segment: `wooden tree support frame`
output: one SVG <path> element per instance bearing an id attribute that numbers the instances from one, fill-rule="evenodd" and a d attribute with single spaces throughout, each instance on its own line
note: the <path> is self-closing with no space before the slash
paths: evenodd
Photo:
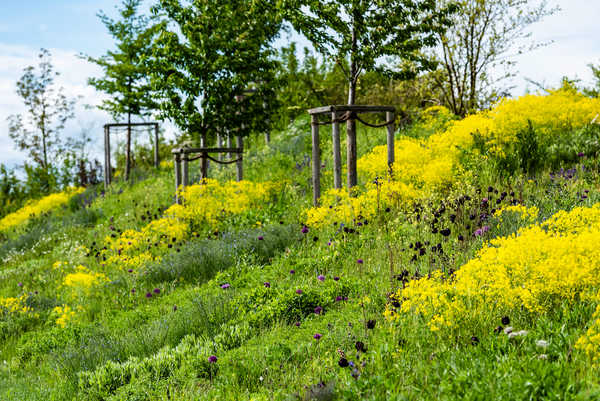
<path id="1" fill-rule="evenodd" d="M 105 153 L 104 174 L 104 182 L 105 190 L 107 190 L 112 181 L 112 172 L 110 156 L 110 129 L 114 127 L 134 127 L 139 126 L 154 127 L 154 164 L 155 168 L 158 168 L 160 163 L 159 156 L 159 124 L 156 122 L 151 122 L 147 123 L 113 123 L 104 125 L 104 149 Z"/>
<path id="2" fill-rule="evenodd" d="M 208 159 L 219 164 L 231 164 L 235 163 L 237 168 L 237 181 L 243 180 L 243 139 L 237 136 L 237 148 L 227 147 L 208 148 L 206 147 L 194 148 L 186 147 L 173 149 L 175 173 L 175 189 L 176 191 L 175 200 L 177 204 L 182 204 L 182 199 L 179 193 L 189 185 L 189 162 L 201 159 L 201 179 L 207 178 L 208 170 Z M 214 158 L 209 155 L 212 153 L 225 154 L 238 154 L 239 158 L 227 161 L 224 161 L 220 158 Z"/>
<path id="3" fill-rule="evenodd" d="M 311 117 L 312 149 L 312 173 L 313 195 L 313 205 L 318 206 L 321 193 L 320 177 L 321 173 L 321 155 L 319 135 L 319 126 L 331 124 L 332 128 L 334 188 L 342 189 L 340 135 L 340 123 L 353 119 L 357 120 L 370 127 L 387 127 L 387 138 L 388 162 L 390 177 L 392 173 L 392 167 L 395 160 L 394 149 L 394 141 L 396 109 L 391 106 L 338 105 L 330 105 L 307 110 Z M 352 141 L 347 141 L 348 190 L 356 180 L 357 171 L 350 166 L 356 166 L 356 143 Z M 386 113 L 386 122 L 382 124 L 371 124 L 361 119 L 359 115 L 365 113 Z M 332 120 L 319 122 L 319 115 L 329 115 Z"/>

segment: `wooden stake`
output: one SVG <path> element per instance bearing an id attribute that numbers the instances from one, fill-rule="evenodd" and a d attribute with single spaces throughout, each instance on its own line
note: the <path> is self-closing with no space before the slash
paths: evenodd
<path id="1" fill-rule="evenodd" d="M 154 124 L 154 164 L 155 168 L 159 168 L 159 162 L 160 164 L 159 157 L 159 131 L 158 124 Z"/>
<path id="2" fill-rule="evenodd" d="M 243 153 L 242 151 L 239 155 L 239 159 L 236 163 L 237 169 L 237 180 L 238 182 L 243 180 Z M 244 147 L 243 139 L 240 135 L 236 137 L 236 142 L 237 148 L 241 149 L 243 152 L 243 147 Z"/>
<path id="3" fill-rule="evenodd" d="M 331 116 L 332 118 L 332 140 L 333 154 L 334 184 L 334 188 L 338 189 L 342 189 L 342 178 L 341 176 L 342 172 L 341 159 L 340 136 L 340 127 L 339 122 L 336 122 L 337 117 L 337 113 L 334 111 Z"/>
<path id="4" fill-rule="evenodd" d="M 393 175 L 393 164 L 395 160 L 394 140 L 395 128 L 395 112 L 386 111 L 386 121 L 391 121 L 387 126 L 387 145 L 388 165 L 390 177 Z"/>
<path id="5" fill-rule="evenodd" d="M 312 173 L 313 195 L 313 204 L 315 207 L 319 205 L 320 191 L 320 169 L 321 167 L 320 156 L 319 125 L 317 124 L 318 120 L 316 115 L 312 115 L 311 118 L 312 147 Z"/>
<path id="6" fill-rule="evenodd" d="M 180 164 L 181 154 L 178 152 L 174 154 L 175 179 L 175 199 L 177 204 L 181 204 L 181 198 L 179 195 L 180 188 L 181 184 L 181 178 L 182 180 L 181 173 L 181 166 Z"/>

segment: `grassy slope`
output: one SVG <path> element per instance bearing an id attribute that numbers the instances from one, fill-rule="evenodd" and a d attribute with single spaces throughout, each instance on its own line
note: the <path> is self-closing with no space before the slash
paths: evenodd
<path id="1" fill-rule="evenodd" d="M 530 330 L 529 337 L 513 343 L 482 328 L 467 328 L 454 338 L 443 338 L 428 330 L 418 317 L 395 330 L 385 322 L 382 315 L 390 288 L 388 240 L 394 250 L 395 268 L 426 273 L 431 267 L 431 260 L 422 258 L 413 263 L 409 245 L 417 241 L 441 242 L 446 256 L 437 262 L 456 269 L 473 255 L 483 241 L 471 237 L 460 243 L 454 233 L 447 241 L 394 210 L 359 228 L 359 234 L 345 234 L 334 227 L 301 235 L 299 211 L 308 203 L 308 166 L 302 166 L 307 141 L 292 144 L 291 134 L 272 146 L 284 153 L 266 152 L 256 145 L 251 152 L 247 176 L 252 179 L 292 178 L 292 191 L 283 213 L 272 217 L 286 224 L 237 231 L 215 240 L 195 239 L 183 244 L 180 253 L 167 257 L 150 277 L 114 276 L 104 295 L 92 301 L 82 322 L 64 330 L 47 323 L 20 324 L 5 338 L 0 347 L 0 399 L 123 399 L 434 399 L 595 399 L 600 393 L 595 369 L 572 347 L 590 319 L 593 309 L 584 305 L 560 308 L 541 318 L 518 313 L 510 324 Z M 56 260 L 64 260 L 77 245 L 99 241 L 111 232 L 111 224 L 123 230 L 145 224 L 131 211 L 138 207 L 154 210 L 170 203 L 171 175 L 166 172 L 130 187 L 118 187 L 87 209 L 62 212 L 46 219 L 31 226 L 26 237 L 14 238 L 8 247 L 18 248 L 1 267 L 0 295 L 16 296 L 23 290 L 15 284 L 22 281 L 25 291 L 39 291 L 38 310 L 48 310 L 59 303 L 61 275 L 50 267 Z M 542 216 L 579 204 L 576 193 L 585 187 L 591 189 L 586 205 L 599 201 L 600 179 L 593 173 L 559 188 L 544 179 L 524 183 L 524 204 L 540 206 Z M 149 300 L 129 295 L 131 286 L 147 289 L 162 288 L 161 294 Z M 490 237 L 515 231 L 519 223 L 509 222 L 497 227 L 491 223 Z M 535 339 L 549 339 L 548 360 L 539 360 Z M 355 370 L 337 366 L 342 352 L 355 364 Z M 356 351 L 356 341 L 364 342 L 367 352 Z M 217 364 L 207 364 L 208 355 L 217 355 Z M 471 344 L 473 334 L 481 340 L 477 347 Z M 225 169 L 216 175 L 225 178 L 232 173 Z M 188 279 L 179 283 L 172 275 L 183 275 Z M 365 328 L 368 320 L 375 320 L 374 329 Z M 322 314 L 313 313 L 316 306 L 323 306 Z M 232 285 L 226 291 L 219 287 L 225 282 Z M 312 338 L 315 332 L 323 336 L 318 342 Z M 232 253 L 231 243 L 240 244 Z M 338 295 L 349 300 L 335 301 Z"/>

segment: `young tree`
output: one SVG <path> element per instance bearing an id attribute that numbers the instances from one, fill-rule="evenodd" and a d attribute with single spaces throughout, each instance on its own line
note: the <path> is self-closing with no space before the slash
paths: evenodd
<path id="1" fill-rule="evenodd" d="M 281 22 L 276 9 L 268 1 L 224 0 L 194 0 L 183 4 L 178 0 L 159 0 L 154 12 L 163 16 L 161 33 L 155 42 L 153 65 L 153 83 L 161 98 L 160 105 L 162 115 L 172 121 L 185 133 L 197 141 L 218 129 L 225 131 L 235 131 L 242 136 L 248 135 L 251 129 L 257 129 L 268 120 L 264 117 L 263 102 L 272 102 L 273 96 L 268 96 L 276 64 L 272 57 L 271 44 L 280 30 Z M 236 104 L 234 98 L 240 95 L 250 86 L 257 90 L 252 96 L 248 96 Z"/>
<path id="2" fill-rule="evenodd" d="M 587 96 L 594 97 L 600 97 L 600 64 L 598 65 L 590 64 L 587 66 L 589 66 L 593 75 L 594 82 L 594 86 L 589 88 L 584 88 L 584 92 Z"/>
<path id="3" fill-rule="evenodd" d="M 435 0 L 283 0 L 283 5 L 294 28 L 306 36 L 320 53 L 335 60 L 343 70 L 348 83 L 347 105 L 355 104 L 357 93 L 357 84 L 362 73 L 366 71 L 379 71 L 393 77 L 403 79 L 414 77 L 418 71 L 432 67 L 430 62 L 421 53 L 422 49 L 436 44 L 438 35 L 442 34 L 449 23 L 449 16 L 455 9 L 451 4 L 443 7 L 438 7 Z M 356 165 L 356 142 L 355 121 L 351 119 L 347 122 L 348 170 L 348 184 L 350 188 L 357 184 Z M 382 62 L 387 56 L 401 62 L 406 68 L 398 69 Z"/>
<path id="4" fill-rule="evenodd" d="M 441 64 L 442 72 L 438 77 L 437 85 L 443 92 L 444 102 L 455 114 L 463 116 L 470 112 L 488 104 L 499 96 L 500 92 L 507 92 L 498 87 L 499 82 L 513 76 L 514 59 L 511 55 L 531 51 L 543 44 L 537 43 L 526 43 L 530 35 L 526 30 L 530 25 L 555 12 L 558 8 L 550 8 L 546 0 L 535 1 L 523 0 L 459 0 L 460 12 L 454 16 L 451 28 L 446 32 L 437 33 L 441 44 L 433 58 Z"/>
<path id="5" fill-rule="evenodd" d="M 60 74 L 54 71 L 51 61 L 50 51 L 42 48 L 39 55 L 40 62 L 37 71 L 32 65 L 24 69 L 24 73 L 17 83 L 17 94 L 22 98 L 27 110 L 26 115 L 12 115 L 8 116 L 9 130 L 9 135 L 19 150 L 25 151 L 36 165 L 41 177 L 41 190 L 48 193 L 51 189 L 50 178 L 52 163 L 59 160 L 62 141 L 59 135 L 67 120 L 74 116 L 73 112 L 75 100 L 66 98 L 62 88 L 55 88 L 53 79 Z"/>
<path id="6" fill-rule="evenodd" d="M 138 14 L 139 7 L 143 0 L 122 0 L 122 7 L 119 11 L 121 19 L 117 21 L 109 18 L 102 10 L 98 15 L 102 22 L 116 41 L 117 50 L 111 51 L 99 58 L 84 56 L 87 60 L 100 66 L 103 70 L 105 75 L 101 78 L 89 78 L 88 83 L 97 89 L 110 95 L 110 99 L 104 100 L 99 108 L 108 112 L 117 120 L 123 116 L 127 116 L 127 123 L 131 124 L 131 116 L 148 116 L 157 106 L 153 100 L 149 79 L 150 72 L 147 65 L 147 60 L 151 52 L 153 39 L 157 33 L 159 27 L 153 23 L 153 18 Z M 125 180 L 129 179 L 131 167 L 131 126 L 127 128 L 126 151 Z"/>

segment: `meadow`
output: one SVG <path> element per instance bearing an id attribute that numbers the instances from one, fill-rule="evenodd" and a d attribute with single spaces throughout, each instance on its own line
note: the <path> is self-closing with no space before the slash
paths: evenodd
<path id="1" fill-rule="evenodd" d="M 0 220 L 0 400 L 524 400 L 592 400 L 600 398 L 600 125 L 596 124 L 600 102 L 566 87 L 548 93 L 501 101 L 491 109 L 459 119 L 442 107 L 427 108 L 416 122 L 396 132 L 394 173 L 388 173 L 384 133 L 375 129 L 359 128 L 359 185 L 350 196 L 346 191 L 325 190 L 320 207 L 312 207 L 310 181 L 310 131 L 307 119 L 298 119 L 282 132 L 273 133 L 270 145 L 254 138 L 245 157 L 246 181 L 233 182 L 233 169 L 211 166 L 211 178 L 184 190 L 182 206 L 173 204 L 173 166 L 166 162 L 134 183 L 115 182 L 107 192 L 102 187 L 76 188 L 32 202 Z M 323 140 L 323 186 L 331 188 L 331 143 Z"/>

